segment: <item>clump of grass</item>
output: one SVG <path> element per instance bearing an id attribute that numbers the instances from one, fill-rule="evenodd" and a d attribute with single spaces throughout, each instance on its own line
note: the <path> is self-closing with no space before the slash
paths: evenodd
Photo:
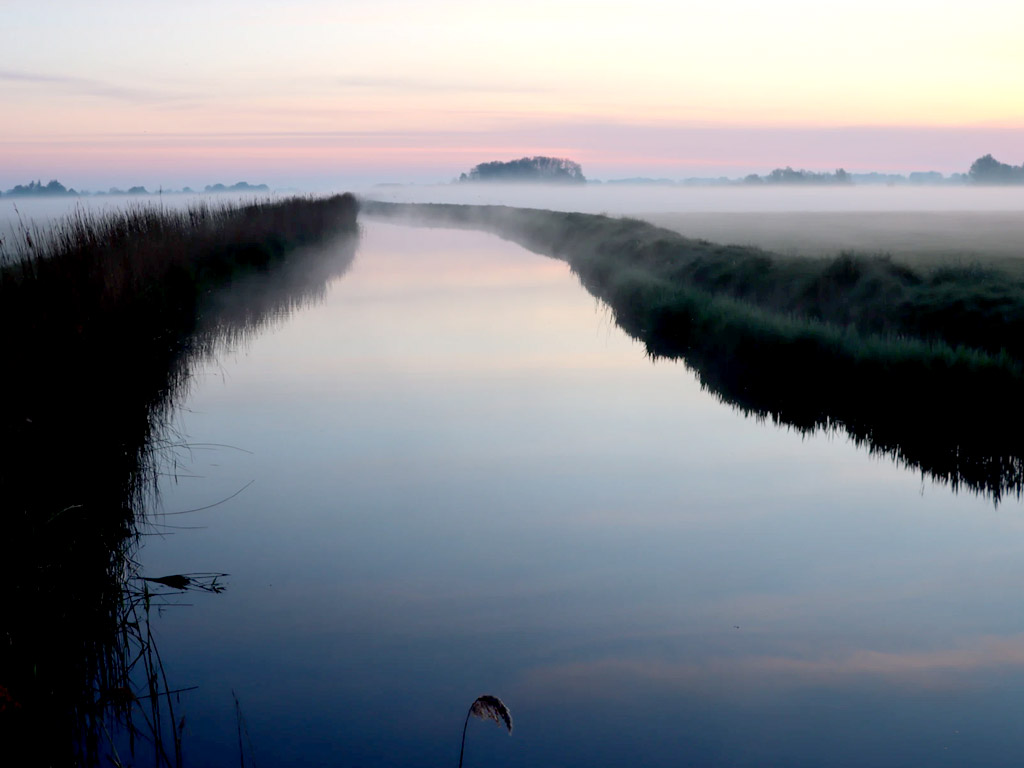
<path id="1" fill-rule="evenodd" d="M 652 357 L 682 358 L 696 371 L 706 389 L 749 413 L 803 430 L 843 430 L 859 443 L 941 481 L 999 498 L 1024 492 L 1024 411 L 1018 404 L 1024 389 L 1024 284 L 989 269 L 916 270 L 885 258 L 844 254 L 834 259 L 783 259 L 763 250 L 694 240 L 634 219 L 490 206 L 416 205 L 365 203 L 366 213 L 406 218 L 413 223 L 486 229 L 537 252 L 565 260 L 586 288 L 610 306 L 619 325 L 645 343 Z"/>

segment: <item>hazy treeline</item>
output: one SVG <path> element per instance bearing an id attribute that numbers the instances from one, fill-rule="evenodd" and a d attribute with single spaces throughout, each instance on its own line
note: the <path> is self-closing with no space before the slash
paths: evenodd
<path id="1" fill-rule="evenodd" d="M 972 165 L 969 172 L 970 179 L 975 183 L 988 184 L 1024 184 L 1024 163 L 1020 166 L 1013 166 L 997 160 L 989 153 L 975 161 Z"/>
<path id="2" fill-rule="evenodd" d="M 119 195 L 147 195 L 154 194 L 142 186 L 134 186 L 125 190 L 114 187 L 105 192 L 101 191 L 92 192 L 85 190 L 80 191 L 66 187 L 57 180 L 52 180 L 45 184 L 38 180 L 22 185 L 17 185 L 1 194 L 7 197 L 45 197 Z M 271 192 L 267 184 L 252 184 L 242 181 L 229 186 L 219 183 L 205 186 L 202 192 L 209 193 L 238 192 Z M 158 194 L 196 194 L 196 191 L 187 186 L 179 190 L 159 190 Z"/>
<path id="3" fill-rule="evenodd" d="M 520 183 L 539 182 L 572 183 L 586 183 L 580 164 L 567 159 L 539 156 L 522 158 L 506 162 L 499 161 L 487 162 L 476 165 L 467 173 L 460 174 L 459 182 L 516 182 Z"/>
<path id="4" fill-rule="evenodd" d="M 692 178 L 675 181 L 669 179 L 636 177 L 628 179 L 612 180 L 605 183 L 620 183 L 701 186 L 706 185 L 914 185 L 1014 184 L 1024 183 L 1024 165 L 1017 167 L 998 162 L 989 154 L 973 162 L 968 172 L 946 175 L 937 171 L 919 171 L 903 174 L 872 172 L 849 172 L 842 168 L 830 173 L 793 168 L 789 166 L 776 168 L 764 175 L 753 173 L 741 178 L 718 177 L 712 178 Z"/>
<path id="5" fill-rule="evenodd" d="M 871 172 L 849 172 L 839 168 L 834 173 L 809 171 L 804 169 L 796 170 L 788 166 L 784 168 L 777 168 L 765 175 L 751 174 L 741 178 L 733 178 L 725 176 L 713 177 L 692 177 L 676 180 L 665 178 L 635 177 L 619 179 L 610 179 L 604 182 L 594 181 L 589 183 L 700 187 L 723 187 L 768 184 L 810 185 L 917 186 L 958 186 L 968 184 L 970 179 L 966 173 L 954 173 L 947 176 L 937 171 L 923 171 L 906 174 Z"/>
<path id="6" fill-rule="evenodd" d="M 947 176 L 937 171 L 913 172 L 907 175 L 871 172 L 865 173 L 852 173 L 840 168 L 832 172 L 818 172 L 789 166 L 776 168 L 764 175 L 752 173 L 738 180 L 726 177 L 710 178 L 694 178 L 677 181 L 665 178 L 634 177 L 626 179 L 613 179 L 603 183 L 674 185 L 805 185 L 902 184 L 925 185 L 960 184 L 1011 184 L 1024 183 L 1024 165 L 1018 167 L 999 162 L 990 155 L 985 155 L 974 162 L 967 173 L 955 173 Z M 528 183 L 535 182 L 588 183 L 579 164 L 569 159 L 538 156 L 509 161 L 493 161 L 479 164 L 459 177 L 459 182 L 505 182 Z"/>
<path id="7" fill-rule="evenodd" d="M 867 446 L 939 479 L 998 497 L 1024 491 L 1024 414 L 1018 404 L 1024 385 L 1024 282 L 992 270 L 969 267 L 917 270 L 882 257 L 843 256 L 835 259 L 786 259 L 758 249 L 692 240 L 641 221 L 602 216 L 489 206 L 365 204 L 366 213 L 409 218 L 413 223 L 486 229 L 537 252 L 566 260 L 588 290 L 608 303 L 624 330 L 644 341 L 651 355 L 683 358 L 710 391 L 745 411 L 805 430 L 840 429 Z"/>
<path id="8" fill-rule="evenodd" d="M 752 173 L 742 180 L 747 184 L 814 184 L 819 185 L 842 184 L 853 184 L 852 176 L 843 169 L 838 169 L 833 173 L 817 173 L 805 170 L 795 170 L 788 166 L 784 168 L 776 168 L 764 177 Z"/>
<path id="9" fill-rule="evenodd" d="M 989 154 L 974 161 L 967 173 L 954 173 L 947 177 L 936 171 L 913 172 L 905 176 L 900 174 L 864 173 L 851 173 L 841 168 L 832 173 L 822 173 L 806 170 L 795 170 L 791 167 L 777 168 L 765 175 L 750 174 L 742 179 L 743 184 L 837 185 L 860 184 L 901 184 L 924 185 L 947 184 L 1013 184 L 1024 183 L 1024 165 L 1017 167 L 998 162 Z M 740 181 L 725 180 L 732 184 Z"/>
<path id="10" fill-rule="evenodd" d="M 357 207 L 351 195 L 319 200 L 298 199 L 230 207 L 195 206 L 182 212 L 139 208 L 95 218 L 77 214 L 44 231 L 21 231 L 19 243 L 6 242 L 0 252 L 0 340 L 6 375 L 0 378 L 0 491 L 4 499 L 0 536 L 5 545 L 0 572 L 0 739 L 9 754 L 27 755 L 37 765 L 91 765 L 110 752 L 114 722 L 133 722 L 143 731 L 134 748 L 150 751 L 146 764 L 176 764 L 159 743 L 153 707 L 169 705 L 168 679 L 147 676 L 155 671 L 152 647 L 131 646 L 130 638 L 139 638 L 139 615 L 126 612 L 126 590 L 138 583 L 132 557 L 159 466 L 153 451 L 184 449 L 168 428 L 175 399 L 188 385 L 190 367 L 210 354 L 221 340 L 243 336 L 288 308 L 321 295 L 328 280 L 346 269 L 353 257 Z M 325 252 L 312 248 L 345 233 L 351 236 Z"/>

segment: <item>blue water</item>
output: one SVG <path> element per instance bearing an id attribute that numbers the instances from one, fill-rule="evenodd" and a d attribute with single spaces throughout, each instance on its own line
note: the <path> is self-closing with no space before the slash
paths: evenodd
<path id="1" fill-rule="evenodd" d="M 1020 504 L 960 495 L 831 435 L 809 436 L 745 417 L 705 392 L 682 363 L 652 362 L 573 278 L 566 265 L 481 233 L 409 228 L 369 220 L 352 270 L 332 285 L 324 302 L 283 319 L 257 338 L 239 341 L 197 372 L 174 425 L 182 442 L 161 484 L 160 509 L 168 514 L 225 501 L 203 512 L 153 516 L 140 557 L 145 575 L 209 571 L 231 573 L 223 594 L 189 593 L 151 619 L 171 687 L 199 687 L 180 696 L 186 766 L 229 765 L 239 762 L 237 699 L 245 729 L 243 752 L 258 765 L 455 766 L 466 709 L 483 692 L 501 697 L 516 720 L 512 737 L 489 722 L 469 722 L 465 766 L 908 766 L 1017 765 L 1024 745 L 1024 611 L 1024 520 Z"/>

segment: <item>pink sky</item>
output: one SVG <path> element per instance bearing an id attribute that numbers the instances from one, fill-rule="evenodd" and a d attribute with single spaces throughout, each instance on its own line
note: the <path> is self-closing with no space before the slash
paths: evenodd
<path id="1" fill-rule="evenodd" d="M 268 0 L 178 3 L 174 15 L 153 3 L 55 1 L 46 3 L 4 1 L 4 25 L 0 26 L 0 92 L 6 113 L 0 126 L 0 189 L 38 177 L 94 190 L 112 185 L 193 186 L 243 179 L 304 188 L 334 187 L 350 181 L 445 182 L 479 162 L 540 154 L 575 158 L 590 178 L 739 176 L 787 165 L 817 170 L 961 172 L 985 152 L 1015 164 L 1024 162 L 1024 107 L 1019 80 L 1024 58 L 1018 37 L 1024 18 L 1020 4 L 994 0 L 963 4 L 899 0 L 825 4 L 786 0 L 768 5 L 750 0 L 725 0 L 711 8 L 638 0 L 625 11 L 619 3 L 565 0 L 476 3 L 448 0 L 427 4 L 396 0 L 276 3 Z"/>

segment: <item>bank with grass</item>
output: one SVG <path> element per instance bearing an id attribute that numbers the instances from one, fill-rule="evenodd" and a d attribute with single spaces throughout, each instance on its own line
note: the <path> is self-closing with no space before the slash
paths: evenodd
<path id="1" fill-rule="evenodd" d="M 420 205 L 365 202 L 365 213 L 421 225 L 476 228 L 489 231 L 539 253 L 565 260 L 589 292 L 607 303 L 620 327 L 644 342 L 651 357 L 681 358 L 697 372 L 703 385 L 722 399 L 752 414 L 803 430 L 837 430 L 936 479 L 1000 498 L 1024 489 L 1024 410 L 1019 405 L 1024 388 L 1024 282 L 996 270 L 976 268 L 913 269 L 884 257 L 845 254 L 837 258 L 784 258 L 756 248 L 722 245 L 688 238 L 639 220 L 496 206 Z"/>
<path id="2" fill-rule="evenodd" d="M 187 389 L 192 369 L 225 342 L 234 343 L 324 292 L 328 282 L 347 268 L 355 254 L 357 205 L 351 194 L 323 199 L 295 199 L 230 206 L 199 206 L 184 210 L 139 207 L 96 218 L 79 213 L 48 228 L 6 233 L 0 256 L 0 342 L 5 368 L 0 380 L 0 493 L 3 497 L 0 538 L 6 545 L 0 568 L 0 740 L 12 754 L 30 755 L 40 765 L 95 765 L 111 751 L 110 733 L 126 729 L 152 764 L 176 764 L 180 756 L 167 680 L 149 673 L 161 667 L 139 617 L 134 554 L 141 532 L 171 532 L 145 514 L 154 500 L 156 474 L 162 462 L 173 467 L 174 451 L 188 451 L 187 441 L 174 433 L 172 419 L 176 401 Z"/>

